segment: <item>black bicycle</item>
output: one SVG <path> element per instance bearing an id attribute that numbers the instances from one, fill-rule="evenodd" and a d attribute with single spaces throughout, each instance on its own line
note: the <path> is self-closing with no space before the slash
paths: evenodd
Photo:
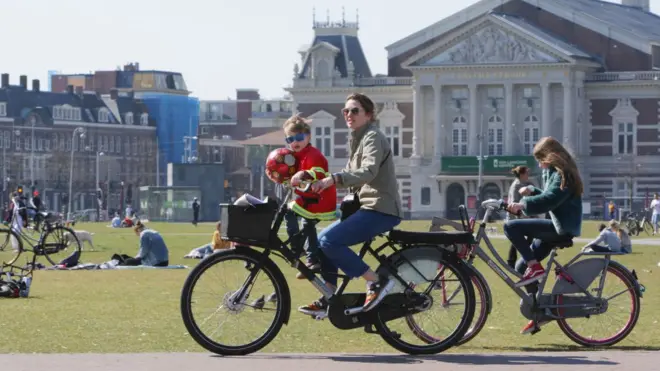
<path id="1" fill-rule="evenodd" d="M 411 354 L 432 354 L 444 351 L 455 345 L 467 331 L 474 315 L 475 295 L 465 263 L 455 254 L 459 245 L 475 242 L 470 232 L 416 232 L 393 230 L 384 235 L 385 242 L 377 248 L 372 248 L 372 241 L 365 242 L 358 254 L 363 258 L 368 251 L 380 264 L 376 271 L 380 275 L 387 275 L 395 280 L 395 287 L 377 307 L 367 312 L 362 311 L 366 293 L 344 292 L 350 280 L 346 275 L 337 274 L 343 281 L 334 292 L 328 288 L 323 280 L 300 260 L 303 247 L 293 247 L 290 240 L 282 241 L 278 233 L 287 210 L 287 203 L 294 189 L 290 188 L 280 207 L 275 201 L 269 200 L 263 204 L 241 206 L 221 204 L 222 238 L 237 243 L 235 248 L 212 254 L 200 262 L 190 273 L 183 286 L 181 300 L 181 312 L 185 326 L 195 341 L 209 351 L 223 355 L 246 355 L 260 350 L 274 339 L 284 324 L 288 324 L 292 305 L 289 285 L 283 273 L 270 256 L 279 256 L 303 275 L 329 301 L 328 318 L 336 328 L 346 330 L 362 328 L 368 333 L 377 333 L 390 345 L 400 351 Z M 438 293 L 438 280 L 448 275 L 453 279 L 442 279 L 443 286 L 452 285 L 459 293 L 450 307 L 433 297 Z M 442 323 L 454 322 L 445 333 L 428 334 L 431 328 Z M 228 284 L 220 275 L 240 276 L 237 281 Z M 254 315 L 240 324 L 240 317 L 252 313 Z M 416 323 L 417 334 L 410 329 L 410 322 Z M 421 339 L 438 339 L 430 342 L 420 339 L 419 331 L 426 333 Z M 305 234 L 301 232 L 290 239 L 296 241 Z M 387 247 L 394 251 L 389 256 L 383 253 Z M 434 320 L 430 317 L 439 311 L 439 319 Z M 225 319 L 216 319 L 216 315 L 223 315 Z M 205 292 L 209 303 L 203 301 Z"/>
<path id="2" fill-rule="evenodd" d="M 19 257 L 26 253 L 32 253 L 31 259 L 26 260 L 27 265 L 35 265 L 37 257 L 42 256 L 53 265 L 59 264 L 60 261 L 74 253 L 81 254 L 81 245 L 73 230 L 63 225 L 61 218 L 56 214 L 49 212 L 41 212 L 33 208 L 15 205 L 13 213 L 7 228 L 0 228 L 0 262 L 3 267 L 16 266 Z M 36 217 L 39 221 L 39 235 L 34 235 L 26 221 L 17 214 L 22 211 L 31 209 L 36 212 Z"/>

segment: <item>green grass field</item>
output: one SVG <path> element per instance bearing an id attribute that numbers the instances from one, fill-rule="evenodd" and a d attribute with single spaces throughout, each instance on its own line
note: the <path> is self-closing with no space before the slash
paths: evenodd
<path id="1" fill-rule="evenodd" d="M 29 299 L 0 299 L 0 332 L 5 340 L 0 343 L 0 353 L 16 352 L 25 353 L 136 352 L 203 351 L 186 332 L 179 311 L 180 290 L 190 269 L 180 270 L 40 271 L 36 272 Z M 346 331 L 337 330 L 327 321 L 315 321 L 294 311 L 296 307 L 316 299 L 319 295 L 308 282 L 295 279 L 295 270 L 278 260 L 279 265 L 288 279 L 292 294 L 293 311 L 290 322 L 264 352 L 353 352 L 374 353 L 394 351 L 377 335 L 366 334 L 362 329 Z M 494 298 L 494 307 L 485 328 L 475 340 L 451 352 L 499 352 L 528 350 L 578 350 L 553 323 L 532 337 L 520 335 L 519 330 L 527 322 L 518 311 L 519 300 L 485 264 L 477 261 L 477 266 L 489 282 Z M 640 280 L 647 288 L 642 304 L 642 312 L 636 328 L 628 338 L 616 346 L 620 349 L 660 349 L 660 310 L 660 295 L 655 289 L 653 276 L 660 274 L 660 246 L 635 245 L 633 254 L 616 259 L 637 272 Z M 181 258 L 192 249 L 210 241 L 213 224 L 202 224 L 197 227 L 187 224 L 151 223 L 151 227 L 162 233 L 170 249 L 170 264 L 196 265 L 200 261 Z M 100 263 L 109 260 L 113 253 L 136 254 L 138 239 L 131 229 L 112 229 L 100 224 L 78 224 L 75 228 L 94 232 L 95 252 L 83 251 L 83 262 Z M 429 221 L 407 222 L 401 224 L 400 229 L 428 230 Z M 584 238 L 596 235 L 596 223 L 589 222 L 584 225 Z M 563 262 L 577 253 L 578 247 L 561 252 L 560 258 Z M 493 239 L 499 251 L 506 253 L 507 245 L 503 239 Z M 363 280 L 351 283 L 352 291 L 363 291 Z"/>

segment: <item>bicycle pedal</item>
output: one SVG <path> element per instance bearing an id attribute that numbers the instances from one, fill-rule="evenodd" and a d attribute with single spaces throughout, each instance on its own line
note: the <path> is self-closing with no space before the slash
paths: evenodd
<path id="1" fill-rule="evenodd" d="M 541 328 L 537 326 L 535 326 L 533 330 L 530 333 L 530 335 L 533 335 L 541 331 Z"/>
<path id="2" fill-rule="evenodd" d="M 374 329 L 372 324 L 368 324 L 364 326 L 364 329 L 365 333 L 372 334 L 377 334 L 378 332 Z"/>

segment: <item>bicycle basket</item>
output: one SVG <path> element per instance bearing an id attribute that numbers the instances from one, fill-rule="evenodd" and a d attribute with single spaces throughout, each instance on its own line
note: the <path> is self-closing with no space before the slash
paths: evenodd
<path id="1" fill-rule="evenodd" d="M 222 238 L 234 242 L 238 242 L 258 246 L 267 246 L 269 242 L 271 233 L 271 227 L 277 211 L 277 206 L 270 203 L 247 206 L 242 206 L 230 204 L 220 204 L 221 210 L 221 227 L 220 234 Z"/>

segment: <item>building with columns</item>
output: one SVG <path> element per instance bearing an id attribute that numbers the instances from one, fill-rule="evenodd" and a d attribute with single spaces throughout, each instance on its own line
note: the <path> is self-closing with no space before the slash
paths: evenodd
<path id="1" fill-rule="evenodd" d="M 523 164 L 538 170 L 531 153 L 534 144 L 543 136 L 557 137 L 575 155 L 585 182 L 585 199 L 594 211 L 600 211 L 606 199 L 621 198 L 621 207 L 626 207 L 629 199 L 640 199 L 660 189 L 659 73 L 660 63 L 660 17 L 649 12 L 649 1 L 625 0 L 620 4 L 594 0 L 482 0 L 465 9 L 388 46 L 388 75 L 372 75 L 357 36 L 358 23 L 336 22 L 315 23 L 315 36 L 311 47 L 302 53 L 301 67 L 296 66 L 293 84 L 289 89 L 298 111 L 315 119 L 316 133 L 330 140 L 318 142 L 329 146 L 331 165 L 341 169 L 346 161 L 347 130 L 340 113 L 345 97 L 352 92 L 361 91 L 372 97 L 377 105 L 379 124 L 393 145 L 402 199 L 414 218 L 435 215 L 455 216 L 458 204 L 474 207 L 477 199 L 479 158 L 482 162 L 482 197 L 505 197 L 512 179 L 509 172 L 512 167 Z"/>

